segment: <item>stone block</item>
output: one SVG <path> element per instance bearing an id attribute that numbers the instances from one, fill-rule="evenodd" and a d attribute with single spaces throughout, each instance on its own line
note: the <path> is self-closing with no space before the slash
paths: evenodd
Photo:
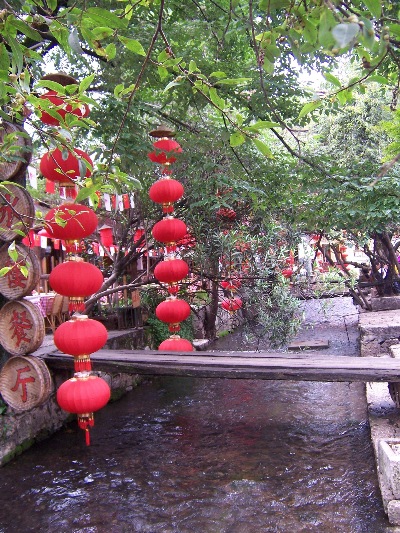
<path id="1" fill-rule="evenodd" d="M 391 524 L 395 526 L 400 526 L 400 501 L 398 500 L 392 500 L 388 502 L 387 513 L 388 517 L 390 524 Z M 398 531 L 397 527 L 395 531 Z"/>
<path id="2" fill-rule="evenodd" d="M 385 483 L 392 493 L 395 500 L 400 500 L 400 438 L 388 438 L 386 439 L 381 439 L 378 444 L 378 465 L 381 476 L 381 481 Z"/>
<path id="3" fill-rule="evenodd" d="M 371 298 L 371 305 L 372 311 L 378 311 L 395 310 L 400 309 L 400 296 L 386 296 L 384 297 Z"/>

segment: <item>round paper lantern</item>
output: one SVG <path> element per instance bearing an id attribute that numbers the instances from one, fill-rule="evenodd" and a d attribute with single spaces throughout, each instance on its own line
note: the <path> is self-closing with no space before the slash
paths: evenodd
<path id="1" fill-rule="evenodd" d="M 179 331 L 180 327 L 179 323 L 185 320 L 189 317 L 191 311 L 189 305 L 186 301 L 172 297 L 171 297 L 166 300 L 158 305 L 156 309 L 156 314 L 157 318 L 161 321 L 169 324 L 169 331 L 174 332 Z"/>
<path id="2" fill-rule="evenodd" d="M 186 224 L 182 221 L 173 217 L 166 217 L 160 221 L 155 224 L 152 230 L 152 234 L 155 239 L 160 242 L 164 243 L 168 246 L 171 251 L 176 247 L 176 242 L 183 238 L 187 234 L 187 229 Z"/>
<path id="3" fill-rule="evenodd" d="M 89 427 L 94 425 L 94 420 L 93 413 L 106 405 L 110 398 L 110 387 L 104 379 L 87 373 L 77 373 L 74 377 L 68 380 L 61 385 L 57 392 L 57 401 L 62 410 L 78 415 L 78 426 L 85 431 L 86 439 L 86 444 L 90 445 Z"/>
<path id="4" fill-rule="evenodd" d="M 60 186 L 67 187 L 74 187 L 74 182 L 78 177 L 85 178 L 89 177 L 92 173 L 93 163 L 88 154 L 81 150 L 76 148 L 72 151 L 65 149 L 56 148 L 53 151 L 45 153 L 42 157 L 40 163 L 40 171 L 43 176 L 50 181 L 57 182 Z"/>
<path id="5" fill-rule="evenodd" d="M 175 179 L 169 178 L 164 178 L 157 181 L 150 187 L 149 191 L 149 195 L 152 201 L 162 204 L 163 212 L 166 213 L 170 213 L 173 211 L 173 207 L 172 203 L 176 201 L 182 197 L 184 193 L 184 189 L 181 183 Z"/>
<path id="6" fill-rule="evenodd" d="M 47 92 L 39 97 L 42 100 L 46 100 L 52 104 L 51 109 L 58 113 L 64 120 L 67 113 L 72 114 L 79 118 L 82 118 L 88 116 L 90 112 L 89 106 L 75 99 L 70 99 L 70 102 L 66 103 L 66 96 L 60 95 L 55 91 L 52 90 Z M 58 118 L 54 117 L 43 109 L 39 107 L 41 113 L 40 120 L 45 124 L 56 126 L 59 126 L 60 122 Z"/>
<path id="7" fill-rule="evenodd" d="M 180 145 L 175 140 L 171 139 L 161 139 L 153 143 L 153 145 L 156 149 L 160 151 L 170 153 L 168 152 L 177 153 L 181 153 L 182 149 Z"/>
<path id="8" fill-rule="evenodd" d="M 165 340 L 159 345 L 158 350 L 165 351 L 180 351 L 182 352 L 193 351 L 194 349 L 193 345 L 186 339 L 181 338 L 179 335 L 172 335 L 167 339 Z"/>
<path id="9" fill-rule="evenodd" d="M 242 307 L 242 300 L 238 297 L 234 297 L 236 298 L 222 300 L 221 305 L 222 308 L 232 313 L 238 310 Z"/>
<path id="10" fill-rule="evenodd" d="M 54 343 L 59 350 L 67 354 L 74 356 L 75 372 L 91 371 L 91 363 L 89 355 L 101 349 L 107 341 L 108 335 L 107 330 L 103 324 L 84 315 L 77 315 L 60 325 L 56 330 L 54 334 Z"/>
<path id="11" fill-rule="evenodd" d="M 167 259 L 157 264 L 154 270 L 154 275 L 158 281 L 165 283 L 172 283 L 177 282 L 185 278 L 189 271 L 189 266 L 184 260 L 180 259 Z"/>
<path id="12" fill-rule="evenodd" d="M 52 209 L 45 215 L 46 226 L 51 238 L 61 239 L 64 240 L 68 252 L 74 241 L 79 240 L 92 234 L 98 226 L 98 219 L 94 211 L 89 207 L 82 204 L 66 203 L 58 207 Z"/>
<path id="13" fill-rule="evenodd" d="M 84 298 L 89 296 L 97 292 L 103 284 L 103 275 L 99 269 L 92 264 L 79 260 L 65 262 L 58 265 L 51 272 L 49 278 L 49 282 L 53 290 L 61 295 L 69 297 L 69 307 L 70 311 L 77 311 L 81 312 L 85 310 Z"/>

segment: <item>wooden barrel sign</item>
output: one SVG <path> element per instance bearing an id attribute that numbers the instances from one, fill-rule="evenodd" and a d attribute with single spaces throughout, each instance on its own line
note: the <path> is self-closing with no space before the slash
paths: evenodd
<path id="1" fill-rule="evenodd" d="M 0 163 L 0 180 L 11 180 L 20 176 L 26 169 L 30 162 L 32 155 L 32 142 L 30 137 L 24 129 L 19 125 L 8 122 L 0 123 L 0 144 L 3 145 L 3 149 L 8 146 L 10 146 L 8 160 L 4 161 Z"/>
<path id="2" fill-rule="evenodd" d="M 23 411 L 31 409 L 38 406 L 46 401 L 53 389 L 51 375 L 48 368 L 43 361 L 33 356 L 14 356 L 5 363 L 0 373 L 0 392 L 5 402 L 16 411 Z"/>
<path id="3" fill-rule="evenodd" d="M 0 184 L 0 239 L 9 242 L 21 235 L 20 231 L 27 235 L 29 230 L 32 227 L 34 222 L 35 210 L 32 198 L 25 188 L 12 184 Z"/>
<path id="4" fill-rule="evenodd" d="M 16 300 L 31 293 L 38 285 L 40 277 L 40 262 L 35 252 L 22 244 L 14 246 L 17 253 L 16 261 L 12 260 L 8 252 L 9 245 L 5 244 L 0 249 L 0 270 L 4 268 L 10 268 L 7 273 L 0 277 L 0 293 L 10 300 Z M 16 262 L 27 269 L 27 276 L 16 266 Z"/>
<path id="5" fill-rule="evenodd" d="M 43 315 L 37 305 L 27 300 L 19 300 L 6 303 L 0 310 L 0 343 L 7 352 L 13 355 L 22 355 L 31 353 L 38 349 L 42 344 L 45 334 L 45 327 Z"/>

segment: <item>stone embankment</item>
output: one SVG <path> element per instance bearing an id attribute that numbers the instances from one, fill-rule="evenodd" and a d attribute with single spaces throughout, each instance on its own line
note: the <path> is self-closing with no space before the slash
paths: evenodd
<path id="1" fill-rule="evenodd" d="M 399 384 L 375 383 L 366 383 L 366 393 L 371 434 L 376 460 L 378 477 L 384 508 L 393 527 L 393 531 L 400 532 L 400 519 L 400 375 Z M 373 299 L 373 312 L 361 313 L 359 319 L 360 341 L 360 350 L 361 356 L 391 357 L 400 357 L 400 297 L 386 297 Z"/>
<path id="2" fill-rule="evenodd" d="M 72 416 L 61 410 L 56 401 L 55 392 L 61 383 L 72 376 L 69 372 L 61 371 L 53 375 L 52 391 L 47 401 L 41 405 L 28 411 L 18 412 L 9 407 L 6 413 L 0 416 L 0 466 L 5 464 L 35 443 L 47 437 L 61 428 Z M 115 400 L 138 384 L 140 380 L 139 376 L 127 374 L 109 374 L 101 373 L 101 377 L 107 381 L 112 391 L 111 399 Z M 52 335 L 48 335 L 39 349 L 31 355 L 39 356 L 55 350 Z M 109 339 L 115 335 L 124 335 L 126 331 L 109 332 Z"/>

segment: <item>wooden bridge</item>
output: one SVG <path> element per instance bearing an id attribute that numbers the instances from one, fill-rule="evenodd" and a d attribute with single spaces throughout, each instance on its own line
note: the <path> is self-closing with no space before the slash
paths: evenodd
<path id="1" fill-rule="evenodd" d="M 375 357 L 364 357 L 321 355 L 306 351 L 294 354 L 290 353 L 252 352 L 166 352 L 143 350 L 132 351 L 128 350 L 101 350 L 91 355 L 94 370 L 112 373 L 127 373 L 151 376 L 174 376 L 212 378 L 312 381 L 373 382 L 400 382 L 400 360 L 389 356 Z M 52 369 L 73 369 L 73 357 L 55 351 L 42 356 L 47 365 Z"/>

